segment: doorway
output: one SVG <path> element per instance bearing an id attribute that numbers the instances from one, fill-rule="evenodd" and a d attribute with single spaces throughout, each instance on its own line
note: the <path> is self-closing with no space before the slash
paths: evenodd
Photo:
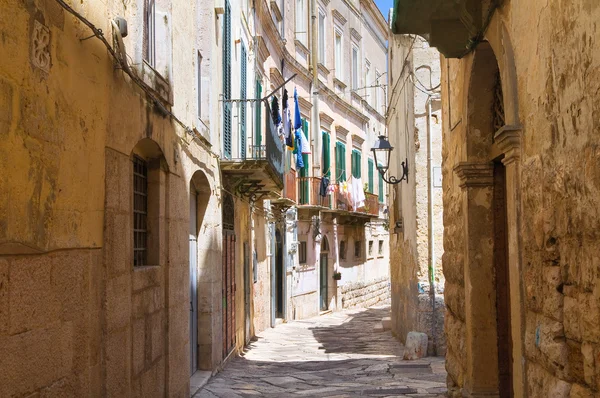
<path id="1" fill-rule="evenodd" d="M 509 398 L 513 396 L 512 375 L 512 350 L 509 277 L 508 252 L 506 178 L 505 166 L 499 161 L 495 161 L 493 173 L 493 210 L 494 240 L 493 261 L 495 277 L 497 328 L 498 361 L 499 383 L 499 398 Z"/>
<path id="2" fill-rule="evenodd" d="M 328 261 L 329 247 L 327 238 L 324 236 L 321 242 L 320 263 L 320 311 L 327 311 L 329 302 L 328 293 Z"/>
<path id="3" fill-rule="evenodd" d="M 279 229 L 276 230 L 275 267 L 275 279 L 276 295 L 275 299 L 276 303 L 276 318 L 285 318 L 285 298 L 284 294 L 285 290 L 285 270 L 283 258 L 283 238 Z"/>
<path id="4" fill-rule="evenodd" d="M 227 357 L 235 347 L 235 233 L 234 228 L 235 224 L 234 201 L 230 194 L 224 194 L 223 199 L 222 215 L 223 223 L 222 270 L 222 299 L 223 305 L 222 318 L 223 358 Z"/>
<path id="5" fill-rule="evenodd" d="M 198 194 L 192 181 L 190 197 L 189 244 L 189 260 L 190 282 L 190 308 L 189 329 L 190 355 L 190 375 L 193 375 L 198 369 L 198 294 L 197 285 L 198 281 L 197 264 L 197 246 L 198 220 L 197 216 L 198 198 Z"/>

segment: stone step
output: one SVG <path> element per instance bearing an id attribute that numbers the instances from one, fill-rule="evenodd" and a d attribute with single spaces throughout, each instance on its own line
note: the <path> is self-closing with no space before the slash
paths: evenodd
<path id="1" fill-rule="evenodd" d="M 384 330 L 391 330 L 392 324 L 391 317 L 384 317 L 381 322 Z"/>

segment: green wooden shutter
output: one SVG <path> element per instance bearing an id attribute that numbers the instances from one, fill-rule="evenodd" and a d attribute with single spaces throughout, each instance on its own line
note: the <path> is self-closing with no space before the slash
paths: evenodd
<path id="1" fill-rule="evenodd" d="M 247 70 L 246 49 L 244 44 L 242 42 L 241 47 L 241 76 L 240 99 L 242 99 L 240 106 L 240 154 L 242 159 L 246 159 L 246 104 L 245 100 L 247 95 Z"/>
<path id="2" fill-rule="evenodd" d="M 369 193 L 373 193 L 374 191 L 374 173 L 373 175 L 374 169 L 374 163 L 372 159 L 368 159 L 368 189 Z"/>
<path id="3" fill-rule="evenodd" d="M 229 1 L 225 0 L 225 7 L 223 27 L 223 95 L 225 100 L 231 99 L 231 16 L 231 11 Z M 232 155 L 232 144 L 231 140 L 232 128 L 232 117 L 231 102 L 224 102 L 223 111 L 223 153 L 224 157 L 230 159 Z"/>
<path id="4" fill-rule="evenodd" d="M 322 157 L 322 174 L 330 179 L 331 174 L 330 167 L 331 169 L 330 152 L 330 136 L 328 132 L 323 132 L 323 139 L 322 152 L 323 150 Z"/>
<path id="5" fill-rule="evenodd" d="M 378 192 L 379 202 L 382 203 L 384 202 L 384 189 L 383 178 L 381 174 L 378 170 Z"/>
<path id="6" fill-rule="evenodd" d="M 262 142 L 262 101 L 255 101 L 255 110 L 256 114 L 255 119 L 256 119 L 255 132 L 255 144 L 256 148 L 253 152 L 253 157 L 258 157 L 260 153 L 260 146 Z M 262 97 L 262 85 L 259 77 L 256 81 L 256 99 L 260 100 Z"/>
<path id="7" fill-rule="evenodd" d="M 347 180 L 346 167 L 346 149 L 345 144 L 341 143 L 341 157 L 340 161 L 341 163 L 341 171 L 342 169 L 341 177 L 342 181 L 346 181 Z"/>
<path id="8" fill-rule="evenodd" d="M 360 151 L 359 151 L 355 149 L 352 150 L 351 159 L 351 168 L 352 176 L 356 178 L 361 178 L 361 155 Z"/>

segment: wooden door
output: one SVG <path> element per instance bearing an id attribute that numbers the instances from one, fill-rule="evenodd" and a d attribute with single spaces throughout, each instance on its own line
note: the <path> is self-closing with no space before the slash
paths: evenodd
<path id="1" fill-rule="evenodd" d="M 512 349 L 510 307 L 510 291 L 509 284 L 507 220 L 506 185 L 506 174 L 504 165 L 500 162 L 494 162 L 494 190 L 493 203 L 494 225 L 494 262 L 496 295 L 498 354 L 499 384 L 499 398 L 509 398 L 513 396 L 512 375 L 513 362 Z"/>
<path id="2" fill-rule="evenodd" d="M 223 235 L 222 258 L 222 302 L 223 309 L 222 313 L 223 323 L 223 358 L 227 357 L 235 346 L 235 292 L 236 288 L 235 279 L 235 236 L 234 227 L 235 223 L 234 206 L 233 198 L 229 195 L 224 195 L 223 208 Z"/>

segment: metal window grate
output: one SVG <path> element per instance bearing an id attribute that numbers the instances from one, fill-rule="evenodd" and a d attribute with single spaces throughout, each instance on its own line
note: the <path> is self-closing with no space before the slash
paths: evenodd
<path id="1" fill-rule="evenodd" d="M 493 125 L 494 133 L 496 132 L 505 125 L 505 117 L 502 86 L 500 74 L 498 71 L 496 78 L 494 89 L 494 93 L 492 109 L 493 121 Z"/>
<path id="2" fill-rule="evenodd" d="M 147 223 L 148 201 L 148 165 L 146 161 L 136 156 L 133 160 L 134 167 L 134 171 L 133 175 L 134 179 L 133 191 L 134 195 L 134 209 L 133 213 L 134 235 L 134 266 L 142 266 L 147 264 Z"/>

